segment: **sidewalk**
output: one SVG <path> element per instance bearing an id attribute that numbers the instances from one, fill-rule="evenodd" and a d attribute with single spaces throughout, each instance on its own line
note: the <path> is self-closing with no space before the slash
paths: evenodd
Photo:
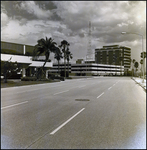
<path id="1" fill-rule="evenodd" d="M 138 84 L 146 91 L 146 79 L 144 79 L 144 84 L 143 82 L 142 84 L 143 79 L 142 79 L 138 77 L 132 77 L 133 80 Z"/>

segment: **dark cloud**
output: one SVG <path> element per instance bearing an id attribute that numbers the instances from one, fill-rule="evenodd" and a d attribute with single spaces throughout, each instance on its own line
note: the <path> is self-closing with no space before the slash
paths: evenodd
<path id="1" fill-rule="evenodd" d="M 35 1 L 36 4 L 40 6 L 38 7 L 40 7 L 46 10 L 50 10 L 57 9 L 56 5 L 51 1 Z"/>
<path id="2" fill-rule="evenodd" d="M 27 12 L 23 10 L 19 9 L 21 2 L 17 1 L 2 1 L 2 3 L 1 1 L 2 5 L 5 9 L 6 11 L 7 9 L 7 13 L 8 17 L 13 18 L 19 19 L 22 18 L 26 18 L 28 20 L 36 19 L 38 18 L 34 16 L 36 15 L 30 14 Z"/>
<path id="3" fill-rule="evenodd" d="M 79 33 L 79 35 L 81 38 L 85 37 L 84 33 Z"/>
<path id="4" fill-rule="evenodd" d="M 93 49 L 98 46 L 101 47 L 104 45 L 113 44 L 127 44 L 134 47 L 134 43 L 136 44 L 134 48 L 135 49 L 140 46 L 140 36 L 134 35 L 122 35 L 121 33 L 122 31 L 139 33 L 144 35 L 144 38 L 146 38 L 146 13 L 143 11 L 146 10 L 146 1 L 61 1 L 1 1 L 1 9 L 2 31 L 1 33 L 3 40 L 11 40 L 14 42 L 18 42 L 28 44 L 35 44 L 38 39 L 46 37 L 53 37 L 58 44 L 64 39 L 71 43 L 70 48 L 74 55 L 74 57 L 84 57 L 87 51 L 88 41 L 89 21 L 91 21 L 91 33 L 92 47 Z M 96 40 L 100 40 L 102 42 L 97 42 Z"/>
<path id="5" fill-rule="evenodd" d="M 1 8 L 2 6 L 4 12 L 4 10 L 7 10 L 7 13 L 8 17 L 17 19 L 17 18 L 21 19 L 19 18 L 24 18 L 28 20 L 37 19 L 38 19 L 38 16 L 33 13 L 31 13 L 24 9 L 22 9 L 22 3 L 26 2 L 25 1 L 19 2 L 21 1 L 2 1 L 1 6 L 2 4 Z M 51 16 L 46 17 L 46 19 L 50 19 L 49 18 L 52 20 L 61 20 L 61 19 L 56 13 L 55 11 L 54 13 L 54 9 L 58 8 L 54 5 L 54 3 L 50 1 L 49 2 L 43 1 L 45 2 L 39 1 L 35 1 L 35 5 L 38 6 L 40 6 L 38 7 L 42 10 L 48 11 L 49 10 L 53 11 L 53 15 Z M 25 7 L 27 7 L 26 5 Z M 31 11 L 33 12 L 33 10 Z M 44 19 L 43 17 L 42 19 Z"/>
<path id="6" fill-rule="evenodd" d="M 36 4 L 40 6 L 39 7 L 45 10 L 52 10 L 50 11 L 54 13 L 53 14 L 50 19 L 53 20 L 57 21 L 61 21 L 61 19 L 59 15 L 56 15 L 58 14 L 54 11 L 58 8 L 57 7 L 52 1 L 42 1 L 44 2 L 40 1 L 35 1 Z"/>
<path id="7" fill-rule="evenodd" d="M 128 3 L 131 7 L 136 6 L 141 2 L 139 1 L 128 1 Z"/>

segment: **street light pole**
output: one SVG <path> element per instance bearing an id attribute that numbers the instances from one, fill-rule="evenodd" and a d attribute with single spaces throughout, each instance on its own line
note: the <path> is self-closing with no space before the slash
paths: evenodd
<path id="1" fill-rule="evenodd" d="M 137 33 L 125 32 L 120 33 L 123 34 L 135 34 L 141 36 L 142 40 L 142 46 L 143 58 L 143 78 L 142 83 L 144 83 L 144 57 L 143 44 L 143 35 Z"/>

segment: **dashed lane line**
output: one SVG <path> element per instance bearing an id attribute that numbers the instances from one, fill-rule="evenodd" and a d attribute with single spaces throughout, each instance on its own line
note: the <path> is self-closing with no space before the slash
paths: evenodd
<path id="1" fill-rule="evenodd" d="M 60 94 L 62 93 L 70 91 L 68 90 L 64 91 L 58 93 L 53 94 L 55 95 Z"/>
<path id="2" fill-rule="evenodd" d="M 109 90 L 119 82 L 118 80 L 117 82 L 107 89 Z"/>
<path id="3" fill-rule="evenodd" d="M 78 87 L 79 88 L 85 87 L 87 85 L 82 86 Z"/>
<path id="4" fill-rule="evenodd" d="M 109 87 L 108 90 L 109 90 L 113 87 Z"/>
<path id="5" fill-rule="evenodd" d="M 29 101 L 26 101 L 19 103 L 7 106 L 0 108 L 3 109 L 4 109 L 12 107 L 23 104 L 28 102 Z"/>
<path id="6" fill-rule="evenodd" d="M 74 118 L 84 110 L 86 108 L 83 108 L 73 116 L 66 121 L 53 131 L 49 134 L 53 135 L 54 134 L 64 126 Z"/>
<path id="7" fill-rule="evenodd" d="M 101 97 L 104 93 L 104 92 L 97 97 L 97 98 Z"/>

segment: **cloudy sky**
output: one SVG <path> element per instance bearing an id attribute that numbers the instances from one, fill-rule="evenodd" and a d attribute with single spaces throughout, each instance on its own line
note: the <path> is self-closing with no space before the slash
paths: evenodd
<path id="1" fill-rule="evenodd" d="M 132 51 L 131 57 L 139 62 L 140 62 L 140 54 L 142 51 L 141 46 L 141 36 L 133 34 L 122 35 L 121 32 L 123 31 L 142 34 L 144 36 L 143 45 L 144 51 L 146 51 L 146 1 L 7 1 L 1 1 L 1 39 L 2 41 L 18 43 L 29 45 L 33 45 L 37 44 L 37 40 L 43 38 L 48 37 L 52 37 L 59 46 L 62 40 L 67 40 L 70 44 L 70 49 L 73 55 L 73 62 L 77 59 L 85 58 L 87 53 L 88 45 L 89 22 L 90 20 L 92 25 L 91 30 L 91 45 L 93 52 L 95 48 L 100 48 L 105 45 L 111 45 L 115 44 L 127 46 L 131 47 Z"/>

